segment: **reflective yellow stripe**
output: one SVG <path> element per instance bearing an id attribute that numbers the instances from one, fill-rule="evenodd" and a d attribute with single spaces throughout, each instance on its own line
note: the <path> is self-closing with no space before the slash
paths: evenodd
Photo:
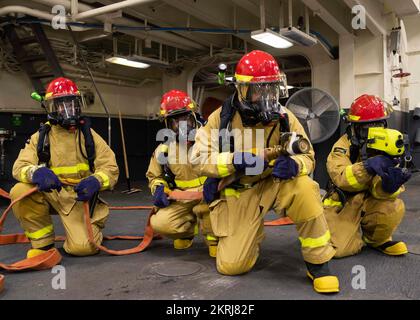
<path id="1" fill-rule="evenodd" d="M 165 144 L 161 144 L 159 149 L 161 150 L 158 150 L 162 153 L 167 153 L 169 149 L 169 146 Z"/>
<path id="2" fill-rule="evenodd" d="M 391 195 L 391 198 L 395 198 L 403 192 L 403 188 L 401 186 L 396 192 Z"/>
<path id="3" fill-rule="evenodd" d="M 180 188 L 191 188 L 198 187 L 204 184 L 205 181 L 207 177 L 202 176 L 202 177 L 197 178 L 192 180 L 179 180 L 175 179 L 176 186 Z"/>
<path id="4" fill-rule="evenodd" d="M 30 170 L 33 166 L 32 165 L 24 167 L 22 170 L 21 169 L 20 176 L 21 182 L 28 183 L 30 182 L 27 175 L 29 168 Z"/>
<path id="5" fill-rule="evenodd" d="M 89 165 L 85 163 L 80 163 L 74 166 L 62 167 L 55 167 L 49 168 L 57 175 L 63 175 L 76 174 L 80 172 L 87 171 L 89 171 Z"/>
<path id="6" fill-rule="evenodd" d="M 216 241 L 219 239 L 210 235 L 207 235 L 206 238 L 208 241 Z"/>
<path id="7" fill-rule="evenodd" d="M 194 235 L 198 235 L 199 233 L 199 229 L 198 224 L 195 224 L 194 231 Z"/>
<path id="8" fill-rule="evenodd" d="M 32 240 L 36 240 L 41 238 L 53 232 L 54 228 L 52 224 L 34 232 L 25 232 L 26 237 Z"/>
<path id="9" fill-rule="evenodd" d="M 399 195 L 403 192 L 403 188 L 401 186 L 395 193 L 385 196 L 379 196 L 376 190 L 377 184 L 382 180 L 377 180 L 371 189 L 371 194 L 372 194 L 374 198 L 379 199 L 394 199 L 398 197 L 398 195 Z M 386 193 L 385 191 L 382 192 Z"/>
<path id="10" fill-rule="evenodd" d="M 98 175 L 102 180 L 102 188 L 109 188 L 110 184 L 110 181 L 109 176 L 104 173 L 99 171 L 100 172 L 95 172 L 95 175 Z"/>
<path id="11" fill-rule="evenodd" d="M 370 244 L 375 244 L 375 242 L 373 242 L 368 239 L 363 235 L 363 237 L 362 238 L 365 243 Z"/>
<path id="12" fill-rule="evenodd" d="M 225 189 L 221 191 L 221 194 L 225 196 L 236 196 L 234 197 L 239 198 L 240 194 L 240 192 L 232 188 L 225 188 Z"/>
<path id="13" fill-rule="evenodd" d="M 299 237 L 299 239 L 301 243 L 302 248 L 315 248 L 324 246 L 329 243 L 331 236 L 329 231 L 328 230 L 325 234 L 318 238 L 305 238 Z"/>
<path id="14" fill-rule="evenodd" d="M 155 179 L 152 183 L 150 189 L 151 187 L 151 191 L 153 195 L 155 191 L 155 190 L 158 185 L 163 185 L 168 188 L 168 184 L 165 180 L 161 179 Z"/>
<path id="15" fill-rule="evenodd" d="M 302 159 L 298 158 L 297 158 L 301 165 L 299 176 L 303 176 L 308 174 L 307 168 L 305 163 Z"/>
<path id="16" fill-rule="evenodd" d="M 357 121 L 360 119 L 360 116 L 352 115 L 350 115 L 348 116 L 350 120 Z"/>
<path id="17" fill-rule="evenodd" d="M 228 152 L 224 152 L 219 154 L 217 160 L 217 164 L 218 172 L 220 177 L 225 177 L 230 175 L 227 165 L 231 163 L 229 163 L 229 159 L 231 154 Z"/>
<path id="18" fill-rule="evenodd" d="M 302 166 L 301 175 L 307 175 L 308 173 L 308 171 L 304 160 L 301 160 Z"/>
<path id="19" fill-rule="evenodd" d="M 242 75 L 236 74 L 235 75 L 235 79 L 240 82 L 250 82 L 253 78 L 253 76 Z"/>
<path id="20" fill-rule="evenodd" d="M 343 204 L 339 201 L 336 201 L 330 198 L 328 198 L 323 201 L 323 205 L 329 207 L 341 207 L 342 205 Z"/>
<path id="21" fill-rule="evenodd" d="M 351 187 L 352 187 L 357 190 L 361 190 L 366 186 L 361 185 L 357 180 L 353 173 L 352 167 L 351 165 L 346 167 L 345 173 L 347 181 Z"/>

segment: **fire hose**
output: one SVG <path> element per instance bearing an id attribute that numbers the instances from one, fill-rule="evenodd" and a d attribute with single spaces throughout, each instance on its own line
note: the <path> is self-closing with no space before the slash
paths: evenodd
<path id="1" fill-rule="evenodd" d="M 160 235 L 155 235 L 151 226 L 150 221 L 151 216 L 156 213 L 155 208 L 150 206 L 127 206 L 123 207 L 113 206 L 108 207 L 111 210 L 151 210 L 149 214 L 143 236 L 105 236 L 104 240 L 113 240 L 117 239 L 124 240 L 142 240 L 139 244 L 132 248 L 120 250 L 116 250 L 110 249 L 101 244 L 97 244 L 94 239 L 90 214 L 89 202 L 83 202 L 83 208 L 84 220 L 86 225 L 89 242 L 99 250 L 109 254 L 118 256 L 139 253 L 145 250 L 151 243 L 155 239 L 160 239 Z M 44 253 L 34 257 L 21 260 L 11 264 L 0 263 L 0 268 L 12 272 L 28 270 L 43 270 L 50 269 L 61 262 L 62 257 L 56 248 L 52 248 Z M 202 192 L 186 191 L 180 191 L 176 190 L 169 193 L 169 199 L 174 200 L 202 200 L 203 196 Z M 23 234 L 12 234 L 0 235 L 0 245 L 30 243 L 29 239 Z M 0 219 L 0 233 L 3 229 L 3 226 L 6 219 L 13 206 L 18 202 L 36 192 L 38 192 L 38 188 L 34 187 L 16 199 L 12 201 L 3 213 Z M 264 222 L 264 226 L 276 226 L 294 224 L 287 216 L 276 220 Z M 0 274 L 0 293 L 4 288 L 4 276 Z M 0 188 L 0 196 L 10 199 L 9 194 Z M 66 237 L 56 237 L 54 241 L 64 241 Z"/>
<path id="2" fill-rule="evenodd" d="M 94 240 L 89 207 L 88 202 L 84 202 L 83 206 L 84 210 L 84 218 L 87 229 L 89 242 L 99 250 L 112 255 L 127 255 L 142 252 L 149 246 L 153 239 L 158 239 L 161 237 L 154 234 L 150 224 L 150 218 L 155 212 L 154 208 L 149 206 L 112 207 L 110 207 L 110 210 L 151 210 L 147 222 L 144 234 L 143 236 L 107 236 L 103 239 L 110 240 L 118 239 L 125 240 L 141 240 L 140 244 L 133 248 L 122 250 L 111 250 L 102 245 L 98 245 Z M 34 257 L 21 260 L 11 264 L 0 263 L 0 268 L 8 271 L 41 270 L 50 269 L 61 262 L 62 257 L 59 252 L 55 247 L 43 253 Z M 0 235 L 0 245 L 14 244 L 19 243 L 28 243 L 29 239 L 23 234 L 10 234 L 6 235 Z M 12 208 L 17 202 L 38 191 L 37 187 L 34 187 L 10 203 L 10 204 L 3 213 L 0 219 L 0 233 L 3 229 L 3 226 L 8 214 Z M 0 293 L 4 287 L 4 276 L 0 274 Z M 54 241 L 64 241 L 65 237 L 56 237 Z M 1 195 L 7 198 L 11 198 L 2 189 Z"/>

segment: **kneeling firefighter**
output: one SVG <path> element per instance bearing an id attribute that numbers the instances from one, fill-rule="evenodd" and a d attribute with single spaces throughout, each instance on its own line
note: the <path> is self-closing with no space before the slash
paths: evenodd
<path id="1" fill-rule="evenodd" d="M 34 185 L 38 187 L 38 192 L 32 194 L 16 203 L 13 208 L 14 213 L 31 242 L 32 247 L 27 254 L 28 258 L 36 256 L 54 247 L 54 229 L 51 214 L 55 213 L 59 215 L 63 224 L 66 236 L 64 244 L 64 249 L 67 253 L 78 256 L 94 255 L 97 251 L 95 246 L 89 243 L 87 231 L 83 216 L 83 201 L 96 200 L 91 203 L 92 226 L 95 241 L 100 245 L 103 237 L 101 231 L 104 227 L 109 211 L 108 206 L 96 199 L 98 191 L 110 189 L 116 184 L 119 172 L 114 153 L 100 136 L 91 128 L 89 119 L 81 115 L 82 100 L 79 90 L 74 82 L 65 78 L 57 78 L 48 85 L 45 98 L 42 102 L 48 113 L 48 122 L 42 125 L 39 131 L 31 136 L 15 162 L 13 168 L 13 177 L 19 181 L 11 190 L 10 195 L 13 201 L 30 190 Z"/>
<path id="2" fill-rule="evenodd" d="M 157 213 L 151 217 L 151 226 L 155 232 L 174 239 L 174 249 L 188 249 L 192 244 L 194 236 L 198 231 L 198 220 L 200 220 L 200 229 L 209 248 L 209 256 L 216 257 L 218 239 L 213 234 L 210 227 L 208 205 L 199 200 L 193 200 L 171 201 L 168 196 L 169 191 L 176 189 L 186 191 L 201 191 L 206 178 L 198 175 L 193 171 L 188 159 L 188 153 L 194 142 L 196 129 L 202 125 L 200 117 L 196 110 L 196 104 L 185 92 L 178 90 L 171 90 L 163 95 L 160 108 L 161 119 L 169 131 L 167 136 L 168 140 L 157 147 L 151 158 L 146 176 L 149 181 L 149 186 L 153 195 L 154 204 L 158 209 Z"/>
<path id="3" fill-rule="evenodd" d="M 408 181 L 411 175 L 407 168 L 399 160 L 404 154 L 404 142 L 403 135 L 396 130 L 387 128 L 387 121 L 393 109 L 385 102 L 378 97 L 365 94 L 358 98 L 352 103 L 347 119 L 350 123 L 346 133 L 337 141 L 327 159 L 327 169 L 331 180 L 329 188 L 324 200 L 325 214 L 331 231 L 333 244 L 336 249 L 336 257 L 342 257 L 357 254 L 365 244 L 388 255 L 394 256 L 403 255 L 408 252 L 405 242 L 392 240 L 392 235 L 402 220 L 405 212 L 404 202 L 397 197 L 405 190 L 403 184 Z"/>
<path id="4" fill-rule="evenodd" d="M 279 99 L 288 96 L 286 79 L 273 56 L 265 52 L 256 50 L 244 55 L 237 65 L 235 77 L 236 92 L 223 103 L 222 107 L 211 114 L 206 125 L 197 132 L 196 140 L 191 157 L 191 161 L 200 173 L 209 177 L 204 184 L 204 198 L 209 203 L 211 224 L 215 235 L 219 237 L 217 256 L 217 270 L 224 275 L 236 275 L 248 272 L 253 268 L 259 255 L 260 245 L 264 237 L 264 216 L 273 208 L 278 215 L 284 211 L 296 224 L 301 244 L 302 254 L 308 269 L 307 274 L 312 281 L 315 291 L 323 293 L 339 292 L 339 283 L 337 277 L 331 275 L 327 262 L 334 256 L 335 251 L 330 242 L 330 233 L 323 211 L 318 184 L 309 177 L 315 166 L 314 152 L 300 123 L 292 113 L 280 105 Z M 293 150 L 276 156 L 271 162 L 261 157 L 261 149 L 266 150 L 279 146 L 284 135 L 300 135 L 308 142 L 308 152 L 304 154 L 293 154 Z M 237 181 L 222 189 L 219 183 L 231 175 L 237 175 Z"/>

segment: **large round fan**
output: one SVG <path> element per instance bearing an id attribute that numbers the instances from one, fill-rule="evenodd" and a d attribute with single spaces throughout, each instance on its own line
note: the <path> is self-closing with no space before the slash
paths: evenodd
<path id="1" fill-rule="evenodd" d="M 322 90 L 315 88 L 305 88 L 294 93 L 286 103 L 286 107 L 297 117 L 304 128 L 309 138 L 313 144 L 320 143 L 331 137 L 338 128 L 340 121 L 339 106 L 334 98 L 329 94 Z"/>

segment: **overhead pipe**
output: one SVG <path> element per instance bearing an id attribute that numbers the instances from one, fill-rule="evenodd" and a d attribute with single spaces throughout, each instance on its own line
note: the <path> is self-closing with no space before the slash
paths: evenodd
<path id="1" fill-rule="evenodd" d="M 35 9 L 33 9 L 23 6 L 6 6 L 2 8 L 0 8 L 0 16 L 5 16 L 11 14 L 23 14 L 28 15 L 42 19 L 52 21 L 55 16 L 49 13 Z M 64 17 L 65 21 L 67 21 L 66 17 L 65 19 Z"/>
<path id="2" fill-rule="evenodd" d="M 182 32 L 182 31 L 191 33 L 195 32 L 202 33 L 225 34 L 246 34 L 251 33 L 252 29 L 240 29 L 218 28 L 208 28 L 168 27 L 137 26 L 136 27 L 117 24 L 114 24 L 114 30 L 119 31 L 124 33 L 125 30 L 128 35 L 128 31 L 136 31 L 159 32 L 174 31 L 178 32 Z M 100 23 L 90 23 L 72 22 L 68 22 L 68 25 L 76 27 L 79 29 L 83 28 L 90 29 L 96 29 L 103 30 L 104 24 Z M 48 20 L 31 20 L 26 18 L 24 19 L 17 19 L 17 22 L 30 23 L 42 23 Z M 272 29 L 275 30 L 275 28 Z"/>
<path id="3" fill-rule="evenodd" d="M 245 29 L 238 29 L 240 30 L 221 28 L 197 28 L 175 27 L 132 27 L 120 25 L 114 25 L 115 30 L 122 32 L 126 31 L 125 34 L 130 34 L 139 39 L 138 35 L 136 35 L 135 30 L 146 30 L 150 32 L 157 32 L 174 31 L 179 32 L 183 31 L 188 32 L 211 33 L 222 34 L 229 34 L 233 33 L 240 34 L 248 34 L 253 30 Z M 322 48 L 326 50 L 328 55 L 333 59 L 337 59 L 337 55 L 333 47 L 325 37 L 317 31 L 310 29 L 310 35 L 317 37 L 321 44 L 322 44 Z M 103 24 L 88 24 L 76 23 L 68 22 L 72 26 L 76 26 L 80 28 L 97 29 L 103 30 Z M 88 41 L 102 36 L 91 36 L 86 34 L 86 38 L 84 38 L 84 35 L 77 39 L 79 42 Z M 38 23 L 43 21 L 31 21 L 25 20 L 25 22 Z M 273 28 L 273 31 L 279 31 L 281 28 Z M 210 56 L 212 56 L 212 46 L 210 46 Z M 247 51 L 245 39 L 245 51 Z M 102 37 L 106 37 L 105 33 Z M 39 0 L 33 0 L 36 1 L 41 1 Z M 174 60 L 178 60 L 177 58 Z M 140 48 L 141 51 L 141 45 Z M 177 55 L 177 49 L 176 52 Z"/>
<path id="4" fill-rule="evenodd" d="M 202 45 L 188 39 L 172 34 L 162 33 L 157 36 L 155 36 L 156 42 L 162 42 L 169 45 L 183 49 L 188 50 L 192 48 L 195 49 L 204 50 L 207 48 Z M 141 39 L 144 39 L 148 36 L 146 32 L 141 32 L 141 33 L 136 30 L 127 30 L 131 27 L 138 27 L 139 23 L 131 19 L 127 18 L 120 18 L 121 23 L 127 26 L 129 28 L 126 30 L 121 30 L 121 32 L 128 34 Z M 60 5 L 64 6 L 67 10 L 71 10 L 71 0 L 32 0 L 35 2 L 50 6 Z M 89 5 L 83 4 L 79 2 L 78 7 L 79 14 L 88 11 L 94 10 L 95 8 Z M 106 17 L 102 16 L 95 16 L 94 18 L 104 23 L 107 21 Z"/>
<path id="5" fill-rule="evenodd" d="M 74 18 L 76 20 L 82 20 L 88 18 L 94 17 L 105 14 L 111 12 L 112 12 L 132 6 L 146 3 L 156 1 L 154 0 L 124 0 L 126 1 L 121 1 L 113 4 L 93 9 L 88 10 L 77 14 Z"/>

